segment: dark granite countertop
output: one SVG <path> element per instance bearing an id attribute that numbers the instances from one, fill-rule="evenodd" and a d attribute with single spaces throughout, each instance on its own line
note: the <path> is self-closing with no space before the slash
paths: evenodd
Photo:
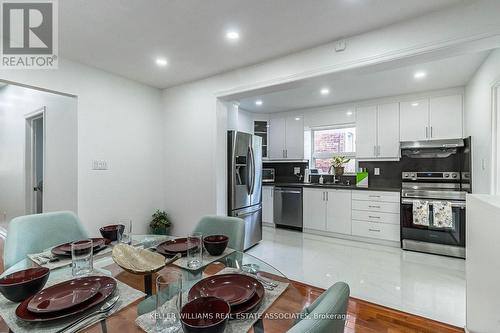
<path id="1" fill-rule="evenodd" d="M 323 184 L 315 183 L 301 183 L 297 182 L 293 183 L 293 182 L 288 183 L 280 182 L 265 182 L 262 186 L 269 186 L 292 187 L 315 188 L 327 188 L 338 189 L 361 190 L 384 191 L 396 192 L 400 192 L 401 189 L 398 187 L 385 187 L 377 186 L 361 187 L 357 187 L 354 185 L 348 185 L 328 183 Z"/>

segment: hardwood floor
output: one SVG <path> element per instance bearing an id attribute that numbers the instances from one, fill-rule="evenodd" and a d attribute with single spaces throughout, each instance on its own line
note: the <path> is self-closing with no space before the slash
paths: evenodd
<path id="1" fill-rule="evenodd" d="M 345 333 L 455 333 L 464 332 L 463 329 L 455 327 L 421 317 L 399 311 L 354 298 L 350 298 L 348 308 L 348 318 L 346 322 L 346 326 Z M 320 288 L 314 287 L 298 282 L 293 282 L 295 286 L 308 300 L 311 304 L 324 290 Z M 0 237 L 0 254 L 3 259 L 3 245 L 4 239 Z M 6 329 L 4 322 L 0 319 L 0 333 Z M 3 272 L 3 260 L 0 260 L 0 272 Z M 125 328 L 123 332 L 129 331 Z"/>

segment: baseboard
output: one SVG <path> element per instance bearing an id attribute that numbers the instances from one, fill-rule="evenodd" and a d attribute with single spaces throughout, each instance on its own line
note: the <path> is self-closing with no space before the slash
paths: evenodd
<path id="1" fill-rule="evenodd" d="M 348 235 L 336 233 L 325 231 L 319 231 L 311 229 L 304 228 L 303 232 L 305 233 L 322 236 L 327 237 L 343 239 L 347 240 L 356 241 L 367 243 L 380 245 L 398 248 L 400 248 L 400 242 L 389 241 L 370 238 L 358 236 Z"/>

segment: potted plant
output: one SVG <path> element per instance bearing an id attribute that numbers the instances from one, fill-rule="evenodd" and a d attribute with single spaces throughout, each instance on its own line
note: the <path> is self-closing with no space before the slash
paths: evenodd
<path id="1" fill-rule="evenodd" d="M 160 211 L 158 208 L 152 216 L 152 219 L 150 223 L 150 228 L 152 233 L 158 235 L 168 235 L 171 225 L 171 223 L 167 216 L 167 213 L 164 211 Z"/>
<path id="2" fill-rule="evenodd" d="M 332 167 L 334 170 L 334 175 L 337 176 L 342 176 L 344 173 L 344 165 L 348 163 L 350 160 L 351 159 L 344 157 L 346 156 L 336 156 L 332 158 L 331 162 L 331 166 L 330 171 Z"/>

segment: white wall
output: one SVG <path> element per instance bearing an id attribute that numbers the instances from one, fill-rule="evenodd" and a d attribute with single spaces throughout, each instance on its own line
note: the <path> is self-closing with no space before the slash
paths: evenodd
<path id="1" fill-rule="evenodd" d="M 24 215 L 29 208 L 25 204 L 25 193 L 32 188 L 25 188 L 25 158 L 26 126 L 25 115 L 46 106 L 45 123 L 45 146 L 44 194 L 43 211 L 69 210 L 77 211 L 77 107 L 75 98 L 66 96 L 58 95 L 13 85 L 8 85 L 0 89 L 0 188 L 0 222 L 6 222 L 17 216 Z"/>
<path id="2" fill-rule="evenodd" d="M 495 82 L 500 80 L 500 49 L 491 53 L 467 85 L 465 97 L 465 134 L 472 137 L 472 149 L 473 156 L 472 175 L 473 193 L 492 193 L 493 188 L 492 179 L 492 134 L 491 130 L 492 122 L 492 87 Z"/>
<path id="3" fill-rule="evenodd" d="M 87 66 L 61 59 L 58 70 L 0 70 L 0 80 L 5 80 L 65 93 L 77 96 L 78 118 L 78 214 L 93 236 L 99 234 L 98 226 L 115 222 L 121 218 L 131 218 L 134 222 L 134 231 L 145 232 L 151 215 L 155 208 L 164 208 L 162 181 L 164 144 L 163 135 L 165 130 L 162 125 L 161 91 Z M 109 171 L 91 171 L 91 162 L 95 159 L 106 159 L 109 164 Z M 170 159 L 164 163 L 172 163 Z"/>
<path id="4" fill-rule="evenodd" d="M 188 233 L 203 214 L 225 213 L 226 187 L 219 185 L 225 182 L 226 168 L 226 155 L 225 132 L 227 125 L 227 110 L 222 103 L 216 101 L 216 97 L 309 77 L 323 73 L 340 71 L 365 65 L 400 59 L 414 55 L 421 55 L 431 51 L 443 51 L 447 49 L 462 49 L 464 42 L 476 40 L 486 43 L 500 36 L 500 21 L 497 17 L 500 7 L 500 1 L 483 1 L 463 5 L 443 12 L 436 12 L 429 15 L 347 39 L 348 48 L 343 52 L 335 53 L 333 43 L 294 54 L 268 62 L 237 70 L 210 78 L 164 90 L 163 94 L 164 122 L 166 136 L 165 159 L 178 162 L 167 163 L 165 181 L 166 192 L 165 205 L 174 219 L 174 233 L 179 234 Z M 193 174 L 189 179 L 182 179 L 181 174 Z M 472 46 L 477 47 L 479 42 Z"/>

